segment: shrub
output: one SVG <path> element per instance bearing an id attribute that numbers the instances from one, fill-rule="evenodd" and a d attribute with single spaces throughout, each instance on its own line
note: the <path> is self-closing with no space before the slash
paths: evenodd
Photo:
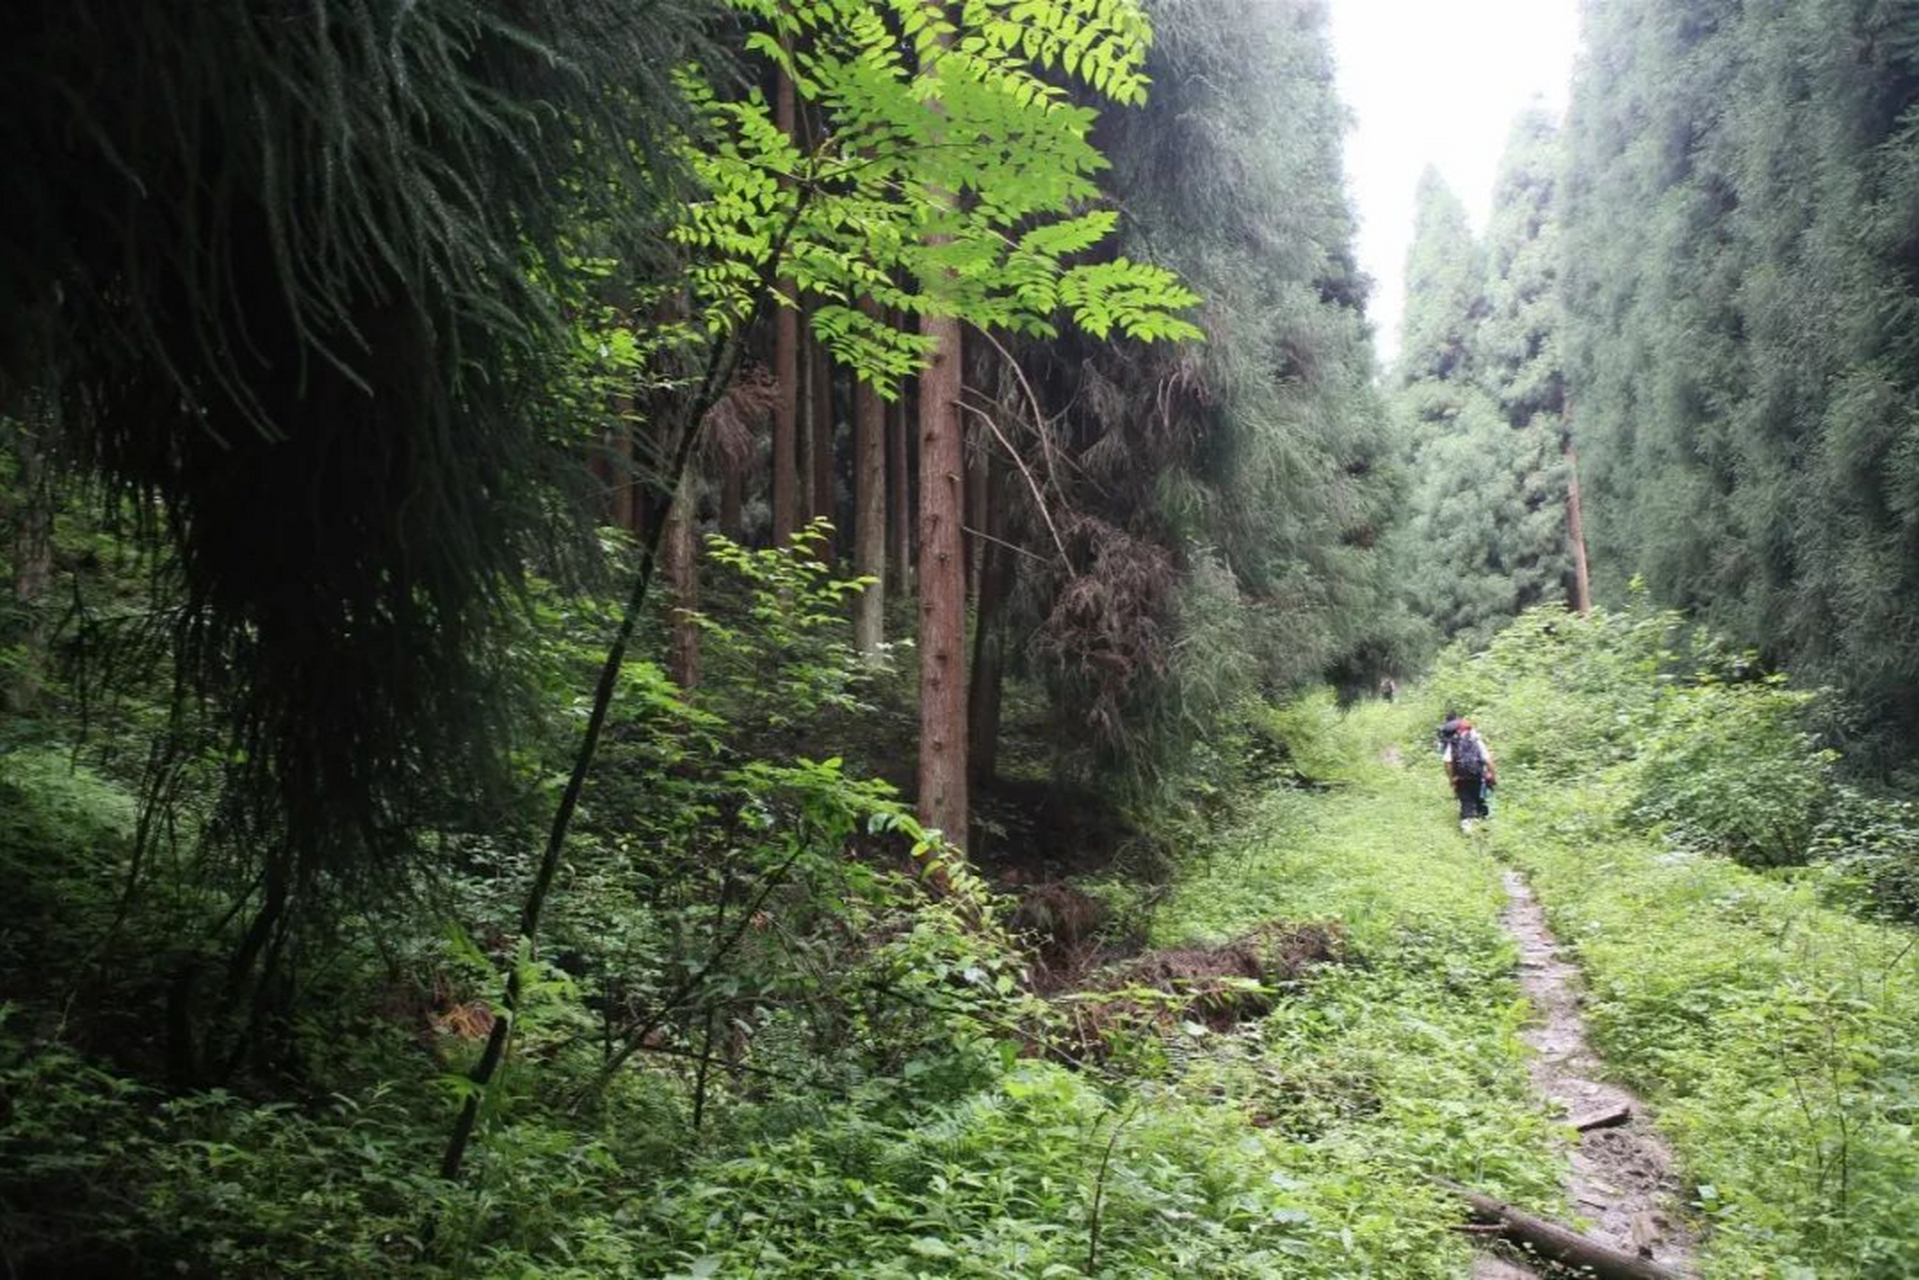
<path id="1" fill-rule="evenodd" d="M 1480 654 L 1449 653 L 1433 680 L 1435 699 L 1473 716 L 1498 751 L 1505 778 L 1566 782 L 1617 767 L 1622 804 L 1614 816 L 1661 823 L 1676 842 L 1756 866 L 1791 866 L 1805 862 L 1821 812 L 1832 792 L 1837 754 L 1821 747 L 1805 726 L 1819 694 L 1791 689 L 1784 674 L 1758 675 L 1755 655 L 1729 650 L 1712 635 L 1691 629 L 1680 615 L 1635 602 L 1627 608 L 1581 618 L 1550 607 L 1529 611 Z"/>
<path id="2" fill-rule="evenodd" d="M 1919 804 L 1898 797 L 1874 794 L 1843 783 L 1836 787 L 1810 842 L 1812 854 L 1835 872 L 1828 891 L 1862 913 L 1919 923 Z"/>
<path id="3" fill-rule="evenodd" d="M 1820 749 L 1800 725 L 1813 694 L 1788 690 L 1781 675 L 1753 683 L 1731 684 L 1703 672 L 1692 686 L 1667 689 L 1641 740 L 1637 816 L 1665 823 L 1682 842 L 1705 851 L 1723 853 L 1751 866 L 1790 866 L 1805 862 L 1818 812 L 1830 790 L 1836 753 Z"/>

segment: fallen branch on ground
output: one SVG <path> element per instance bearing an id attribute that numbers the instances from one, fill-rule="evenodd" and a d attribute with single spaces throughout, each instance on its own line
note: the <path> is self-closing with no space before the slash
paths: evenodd
<path id="1" fill-rule="evenodd" d="M 1534 1216 L 1507 1203 L 1437 1178 L 1434 1183 L 1460 1198 L 1471 1208 L 1474 1217 L 1501 1228 L 1505 1237 L 1543 1259 L 1580 1270 L 1601 1280 L 1685 1280 L 1683 1274 L 1649 1258 L 1637 1256 L 1590 1239 L 1562 1225 Z"/>

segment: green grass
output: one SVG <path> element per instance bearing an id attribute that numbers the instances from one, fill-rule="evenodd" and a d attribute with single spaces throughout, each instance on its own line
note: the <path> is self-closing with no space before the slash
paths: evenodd
<path id="1" fill-rule="evenodd" d="M 1646 1093 L 1668 1132 L 1710 1227 L 1704 1259 L 1708 1278 L 1806 1277 L 1885 1280 L 1919 1275 L 1919 954 L 1913 932 L 1869 924 L 1821 905 L 1812 889 L 1648 840 L 1606 820 L 1618 803 L 1602 779 L 1580 786 L 1541 792 L 1512 807 L 1503 846 L 1532 876 L 1558 935 L 1575 948 L 1591 988 L 1589 1015 L 1596 1044 L 1616 1071 Z"/>
<path id="2" fill-rule="evenodd" d="M 1320 968 L 1259 1025 L 1250 1051 L 1215 1058 L 1198 1077 L 1264 1123 L 1281 1177 L 1351 1199 L 1352 1246 L 1307 1274 L 1431 1277 L 1462 1275 L 1469 1248 L 1451 1228 L 1458 1211 L 1424 1181 L 1430 1174 L 1447 1177 L 1561 1213 L 1563 1159 L 1553 1144 L 1553 1122 L 1529 1091 L 1519 1030 L 1527 1012 L 1513 976 L 1515 951 L 1497 922 L 1505 898 L 1486 841 L 1461 838 L 1444 780 L 1424 741 L 1428 726 L 1407 708 L 1367 705 L 1344 717 L 1317 698 L 1283 712 L 1296 763 L 1335 785 L 1328 791 L 1281 788 L 1256 799 L 1242 820 L 1180 884 L 1154 920 L 1157 946 L 1224 940 L 1267 920 L 1335 921 L 1346 937 L 1346 962 Z"/>
<path id="3" fill-rule="evenodd" d="M 1871 923 L 1841 910 L 1846 898 L 1822 897 L 1833 868 L 1749 869 L 1809 857 L 1806 835 L 1842 796 L 1828 787 L 1831 758 L 1795 718 L 1807 699 L 1774 680 L 1753 684 L 1724 650 L 1687 631 L 1684 618 L 1634 605 L 1581 620 L 1551 609 L 1524 616 L 1479 655 L 1447 654 L 1435 672 L 1423 710 L 1436 717 L 1440 701 L 1465 708 L 1486 726 L 1504 764 L 1498 849 L 1529 873 L 1561 942 L 1572 947 L 1587 976 L 1592 1039 L 1612 1070 L 1651 1102 L 1708 1229 L 1701 1261 L 1707 1280 L 1899 1280 L 1919 1274 L 1919 942 L 1911 928 Z M 1897 868 L 1908 821 L 1894 805 L 1838 829 L 1838 847 L 1885 842 L 1888 865 Z"/>
<path id="4" fill-rule="evenodd" d="M 97 1238 L 167 1266 L 177 1259 L 299 1274 L 860 1277 L 1060 1276 L 1456 1280 L 1468 1265 L 1456 1207 L 1426 1180 L 1443 1176 L 1564 1216 L 1563 1157 L 1552 1118 L 1528 1087 L 1514 949 L 1501 929 L 1500 857 L 1523 866 L 1590 979 L 1593 1039 L 1613 1070 L 1654 1103 L 1711 1230 L 1704 1261 L 1709 1279 L 1889 1280 L 1919 1274 L 1919 982 L 1913 933 L 1864 923 L 1821 905 L 1813 887 L 1667 847 L 1624 823 L 1632 778 L 1578 772 L 1592 751 L 1519 751 L 1526 727 L 1584 723 L 1557 699 L 1515 699 L 1486 708 L 1507 773 L 1491 828 L 1465 839 L 1428 743 L 1433 707 L 1369 705 L 1342 715 L 1322 696 L 1288 706 L 1254 728 L 1287 744 L 1291 768 L 1323 788 L 1277 785 L 1231 804 L 1232 820 L 1194 840 L 1150 925 L 1154 946 L 1220 942 L 1271 921 L 1335 924 L 1345 953 L 1293 985 L 1269 1015 L 1225 1034 L 1192 1025 L 1094 1073 L 1024 1057 L 1000 1031 L 935 1042 L 898 1073 L 864 1077 L 845 1096 L 747 1081 L 732 1092 L 707 1142 L 661 1159 L 661 1136 L 678 1125 L 672 1076 L 639 1072 L 600 1126 L 533 1102 L 489 1145 L 483 1190 L 452 1189 L 429 1176 L 445 1116 L 422 1101 L 419 1067 L 394 1059 L 410 1088 L 309 1108 L 263 1106 L 227 1093 L 166 1100 L 37 1041 L 24 1018 L 0 1009 L 0 1091 L 16 1100 L 0 1144 L 24 1180 L 107 1185 L 125 1206 Z M 35 841 L 82 845 L 98 833 L 67 828 L 65 792 L 47 785 Z M 421 1220 L 444 1224 L 431 1251 L 407 1235 Z"/>
<path id="5" fill-rule="evenodd" d="M 1405 713 L 1373 707 L 1344 717 L 1316 698 L 1275 714 L 1301 773 L 1336 784 L 1324 792 L 1285 787 L 1246 799 L 1229 828 L 1212 833 L 1153 920 L 1156 946 L 1222 941 L 1269 921 L 1336 922 L 1345 937 L 1345 961 L 1316 968 L 1265 1019 L 1222 1034 L 1194 1025 L 1128 1060 L 1132 1075 L 1109 1079 L 1030 1061 L 957 1099 L 929 1106 L 912 1134 L 830 1112 L 794 1133 L 727 1160 L 703 1163 L 653 1211 L 689 1266 L 700 1258 L 718 1274 L 910 1276 L 1087 1275 L 1094 1203 L 1101 1217 L 1098 1276 L 1265 1276 L 1278 1280 L 1457 1280 L 1469 1262 L 1457 1207 L 1426 1179 L 1443 1175 L 1563 1213 L 1552 1123 L 1527 1088 L 1513 950 L 1497 926 L 1504 895 L 1485 844 L 1460 838 L 1439 770 L 1419 742 L 1425 730 Z M 1401 740 L 1402 767 L 1381 760 Z"/>

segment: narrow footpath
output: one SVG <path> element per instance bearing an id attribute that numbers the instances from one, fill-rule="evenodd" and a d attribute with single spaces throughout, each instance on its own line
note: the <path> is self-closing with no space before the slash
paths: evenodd
<path id="1" fill-rule="evenodd" d="M 1589 1044 L 1580 1007 L 1579 971 L 1557 947 L 1539 903 L 1522 873 L 1508 868 L 1503 874 L 1508 905 L 1501 922 L 1520 948 L 1519 980 L 1535 1018 L 1522 1037 L 1535 1053 L 1529 1066 L 1533 1087 L 1562 1114 L 1579 1136 L 1569 1155 L 1568 1199 L 1591 1238 L 1629 1254 L 1644 1257 L 1691 1275 L 1696 1242 L 1677 1209 L 1683 1198 L 1669 1149 L 1656 1131 L 1644 1102 L 1619 1085 L 1602 1079 L 1603 1065 Z M 1473 1280 L 1511 1280 L 1538 1274 L 1502 1255 L 1486 1254 L 1475 1261 Z"/>
<path id="2" fill-rule="evenodd" d="M 1610 1082 L 1586 1035 L 1579 968 L 1556 947 L 1539 900 L 1502 855 L 1518 836 L 1500 815 L 1469 838 L 1459 834 L 1439 764 L 1420 744 L 1424 718 L 1409 708 L 1370 704 L 1341 713 L 1328 699 L 1290 707 L 1283 727 L 1296 776 L 1259 795 L 1155 908 L 1150 939 L 1159 948 L 1224 945 L 1274 924 L 1314 926 L 1339 941 L 1334 952 L 1260 1019 L 1256 1035 L 1218 1043 L 1212 1066 L 1193 1073 L 1189 1087 L 1240 1112 L 1266 1148 L 1304 1233 L 1296 1257 L 1317 1262 L 1274 1273 L 1329 1278 L 1371 1274 L 1401 1280 L 1500 1280 L 1572 1273 L 1535 1271 L 1490 1223 L 1468 1224 L 1469 1212 L 1528 1219 L 1535 1239 L 1578 1237 L 1621 1261 L 1613 1275 L 1695 1275 L 1695 1252 L 1672 1159 L 1641 1100 Z"/>

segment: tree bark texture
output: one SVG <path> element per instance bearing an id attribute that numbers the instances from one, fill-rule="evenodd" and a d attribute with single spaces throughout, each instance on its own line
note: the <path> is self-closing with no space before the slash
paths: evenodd
<path id="1" fill-rule="evenodd" d="M 920 613 L 920 736 L 918 779 L 918 814 L 923 825 L 940 830 L 954 848 L 963 850 L 969 837 L 965 628 L 966 597 L 965 554 L 962 525 L 965 505 L 965 436 L 960 407 L 964 365 L 960 323 L 954 316 L 922 315 L 920 329 L 932 351 L 920 381 L 919 424 L 920 448 L 919 591 Z M 922 66 L 937 82 L 940 53 L 949 38 L 941 36 L 935 50 L 928 50 Z M 936 295 L 951 282 L 938 277 L 925 282 Z M 942 0 L 926 0 L 926 8 L 937 16 L 943 9 Z M 931 100 L 934 112 L 940 111 L 938 95 Z"/>
<path id="2" fill-rule="evenodd" d="M 1470 1206 L 1474 1218 L 1500 1227 L 1507 1237 L 1545 1259 L 1604 1280 L 1685 1280 L 1680 1273 L 1649 1258 L 1639 1257 L 1589 1239 L 1561 1225 L 1530 1214 L 1504 1202 L 1443 1181 L 1440 1185 Z"/>
<path id="3" fill-rule="evenodd" d="M 884 638 L 884 609 L 886 594 L 886 406 L 876 390 L 864 380 L 856 380 L 854 391 L 854 532 L 853 565 L 855 575 L 874 579 L 854 602 L 853 642 L 857 653 L 875 655 Z M 876 315 L 876 308 L 869 304 L 864 307 L 869 315 Z"/>
<path id="4" fill-rule="evenodd" d="M 778 391 L 775 404 L 770 474 L 773 546 L 786 546 L 799 526 L 799 501 L 797 463 L 797 440 L 799 405 L 799 327 L 792 282 L 783 279 L 778 289 L 784 301 L 775 307 L 774 370 Z M 775 102 L 776 124 L 789 138 L 796 134 L 794 86 L 785 74 L 778 71 Z"/>
<path id="5" fill-rule="evenodd" d="M 965 550 L 961 531 L 965 481 L 964 434 L 958 405 L 961 386 L 961 331 L 956 319 L 929 316 L 922 319 L 920 332 L 936 344 L 930 363 L 921 376 L 919 413 L 920 459 L 919 581 L 920 609 L 920 737 L 917 810 L 923 824 L 940 829 L 954 846 L 963 846 L 968 834 L 967 704 L 965 686 Z"/>
<path id="6" fill-rule="evenodd" d="M 693 474 L 689 467 L 673 497 L 664 536 L 663 564 L 668 582 L 671 625 L 668 665 L 668 676 L 682 689 L 696 688 L 700 677 L 700 630 L 691 615 L 699 608 L 699 586 L 696 542 Z"/>

